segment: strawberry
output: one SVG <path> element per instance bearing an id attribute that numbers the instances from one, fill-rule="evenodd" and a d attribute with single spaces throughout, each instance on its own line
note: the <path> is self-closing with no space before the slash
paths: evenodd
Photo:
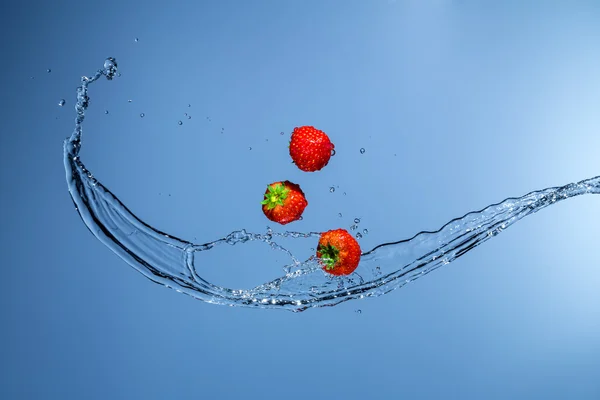
<path id="1" fill-rule="evenodd" d="M 291 138 L 289 149 L 290 155 L 294 163 L 303 171 L 309 172 L 318 171 L 328 164 L 335 146 L 324 132 L 311 126 L 304 126 L 294 128 Z"/>
<path id="2" fill-rule="evenodd" d="M 283 225 L 298 220 L 301 216 L 305 208 L 308 204 L 304 194 L 299 185 L 286 180 L 283 182 L 275 182 L 267 186 L 267 189 L 264 195 L 264 199 L 261 203 L 263 212 L 268 219 Z"/>
<path id="3" fill-rule="evenodd" d="M 317 256 L 320 260 L 323 266 L 323 270 L 333 275 L 349 275 L 356 269 L 359 263 L 361 255 L 361 250 L 359 245 L 355 238 L 343 229 L 336 229 L 321 234 L 317 249 Z"/>

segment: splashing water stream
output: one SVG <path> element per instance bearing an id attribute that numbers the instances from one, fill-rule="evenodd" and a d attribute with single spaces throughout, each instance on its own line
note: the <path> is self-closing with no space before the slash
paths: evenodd
<path id="1" fill-rule="evenodd" d="M 346 277 L 333 277 L 323 271 L 315 257 L 302 263 L 272 239 L 279 237 L 303 238 L 318 237 L 318 232 L 303 233 L 297 232 L 254 234 L 243 230 L 233 232 L 224 238 L 212 242 L 199 245 L 166 234 L 141 221 L 86 169 L 80 158 L 82 126 L 89 103 L 88 86 L 103 76 L 112 81 L 117 71 L 116 59 L 107 58 L 103 68 L 90 77 L 82 77 L 81 86 L 77 87 L 76 124 L 73 133 L 64 143 L 64 162 L 68 187 L 76 207 L 85 224 L 98 239 L 129 264 L 150 279 L 200 300 L 215 304 L 301 311 L 314 307 L 332 306 L 349 300 L 382 295 L 398 288 L 452 261 L 493 237 L 517 221 L 546 207 L 565 199 L 588 193 L 600 194 L 600 176 L 563 186 L 534 191 L 518 198 L 510 198 L 451 221 L 435 232 L 421 232 L 409 239 L 379 245 L 361 255 L 361 261 L 355 273 Z M 196 263 L 196 254 L 223 245 L 235 245 L 249 241 L 262 241 L 274 248 L 286 252 L 293 261 L 284 276 L 251 289 L 232 289 L 211 284 L 200 276 Z"/>

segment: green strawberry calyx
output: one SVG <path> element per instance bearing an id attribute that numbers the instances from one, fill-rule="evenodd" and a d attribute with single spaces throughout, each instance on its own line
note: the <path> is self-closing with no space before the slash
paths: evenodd
<path id="1" fill-rule="evenodd" d="M 268 187 L 268 192 L 264 194 L 264 199 L 261 203 L 262 205 L 266 205 L 267 209 L 270 210 L 274 209 L 277 206 L 284 206 L 284 201 L 288 195 L 290 190 L 285 187 L 282 183 L 276 185 L 272 185 Z"/>
<path id="2" fill-rule="evenodd" d="M 325 266 L 326 270 L 332 270 L 339 261 L 339 249 L 338 249 L 330 244 L 324 245 L 326 246 L 320 245 L 318 250 L 321 254 L 321 259 Z"/>

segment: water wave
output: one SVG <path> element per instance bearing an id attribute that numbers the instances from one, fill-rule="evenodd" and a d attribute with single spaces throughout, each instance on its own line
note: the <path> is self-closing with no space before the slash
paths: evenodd
<path id="1" fill-rule="evenodd" d="M 421 232 L 409 239 L 381 244 L 362 254 L 359 266 L 354 274 L 346 277 L 334 277 L 322 271 L 317 259 L 313 258 L 301 262 L 275 241 L 279 237 L 302 238 L 318 237 L 319 232 L 274 232 L 270 230 L 263 234 L 251 233 L 244 230 L 234 232 L 223 238 L 204 244 L 195 244 L 157 230 L 134 215 L 125 205 L 87 170 L 80 158 L 82 127 L 89 103 L 88 86 L 102 77 L 112 80 L 117 72 L 117 61 L 110 57 L 105 62 L 103 68 L 90 77 L 83 77 L 81 84 L 77 89 L 76 122 L 74 132 L 64 141 L 64 163 L 69 191 L 83 222 L 98 239 L 130 265 L 150 279 L 200 300 L 214 304 L 291 310 L 296 312 L 315 307 L 332 306 L 350 300 L 382 295 L 396 289 L 460 257 L 521 219 L 557 202 L 580 195 L 600 193 L 600 176 L 575 183 L 534 191 L 520 197 L 509 198 L 452 220 L 435 232 Z M 203 279 L 198 272 L 196 254 L 218 246 L 243 244 L 249 241 L 259 241 L 288 253 L 293 262 L 287 266 L 285 275 L 251 289 L 233 289 L 215 285 Z"/>

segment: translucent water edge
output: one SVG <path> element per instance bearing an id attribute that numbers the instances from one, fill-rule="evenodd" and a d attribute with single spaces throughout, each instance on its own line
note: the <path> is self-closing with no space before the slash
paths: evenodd
<path id="1" fill-rule="evenodd" d="M 86 169 L 80 158 L 82 127 L 89 103 L 88 86 L 103 76 L 112 81 L 117 71 L 117 61 L 109 57 L 105 62 L 103 68 L 90 77 L 83 77 L 77 91 L 75 131 L 64 141 L 64 162 L 69 192 L 84 223 L 97 238 L 130 265 L 153 281 L 212 304 L 270 309 L 284 309 L 297 312 L 316 307 L 334 306 L 345 301 L 386 294 L 460 257 L 521 219 L 559 201 L 580 195 L 600 193 L 600 176 L 565 185 L 531 192 L 521 197 L 510 198 L 452 220 L 435 232 L 421 232 L 409 239 L 381 244 L 362 254 L 359 266 L 354 274 L 346 277 L 334 277 L 324 272 L 315 257 L 301 263 L 274 241 L 278 237 L 305 238 L 318 237 L 318 232 L 303 233 L 293 232 L 254 234 L 241 229 L 211 243 L 195 244 L 161 232 L 137 218 L 127 207 Z M 215 285 L 202 278 L 196 260 L 196 254 L 223 245 L 239 245 L 249 241 L 261 241 L 274 248 L 287 252 L 292 260 L 284 276 L 251 289 L 232 289 Z"/>

